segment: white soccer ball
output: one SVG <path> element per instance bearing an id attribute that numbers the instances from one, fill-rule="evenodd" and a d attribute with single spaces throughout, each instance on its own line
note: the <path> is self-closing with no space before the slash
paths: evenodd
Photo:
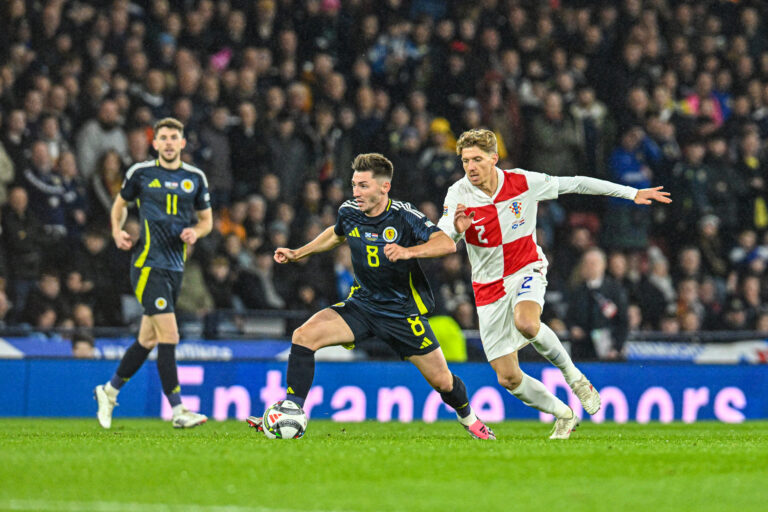
<path id="1" fill-rule="evenodd" d="M 263 416 L 263 431 L 267 438 L 274 439 L 297 439 L 302 437 L 305 432 L 308 420 L 306 415 L 301 407 L 293 401 L 287 400 L 281 400 L 267 408 Z"/>

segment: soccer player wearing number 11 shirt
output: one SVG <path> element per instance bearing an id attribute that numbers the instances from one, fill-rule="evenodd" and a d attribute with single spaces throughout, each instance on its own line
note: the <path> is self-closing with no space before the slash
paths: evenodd
<path id="1" fill-rule="evenodd" d="M 669 193 L 660 191 L 663 187 L 638 189 L 588 177 L 557 177 L 521 169 L 503 170 L 498 168 L 497 140 L 493 132 L 482 128 L 462 133 L 457 143 L 457 153 L 461 158 L 466 175 L 450 187 L 445 198 L 443 214 L 438 226 L 455 241 L 464 238 L 472 270 L 473 287 L 479 320 L 480 333 L 487 358 L 497 375 L 499 383 L 527 405 L 555 416 L 556 420 L 550 439 L 567 439 L 578 424 L 578 417 L 568 406 L 547 390 L 541 382 L 523 373 L 519 366 L 517 351 L 529 343 L 546 359 L 561 370 L 567 382 L 587 412 L 592 415 L 600 409 L 600 396 L 587 379 L 576 367 L 555 333 L 540 320 L 546 286 L 547 261 L 542 250 L 536 243 L 536 219 L 537 203 L 567 193 L 604 195 L 623 198 L 645 206 L 653 201 L 670 204 Z"/>

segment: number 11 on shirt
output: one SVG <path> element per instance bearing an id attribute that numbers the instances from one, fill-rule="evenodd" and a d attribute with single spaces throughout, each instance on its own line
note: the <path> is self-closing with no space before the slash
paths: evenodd
<path id="1" fill-rule="evenodd" d="M 169 215 L 176 215 L 177 211 L 178 195 L 170 193 L 168 193 L 166 197 L 166 213 Z"/>

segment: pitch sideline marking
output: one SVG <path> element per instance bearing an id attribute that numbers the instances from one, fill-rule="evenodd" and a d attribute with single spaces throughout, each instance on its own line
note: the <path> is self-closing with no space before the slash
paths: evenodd
<path id="1" fill-rule="evenodd" d="M 31 500 L 13 500 L 0 501 L 0 510 L 25 511 L 37 510 L 41 511 L 74 512 L 353 512 L 340 510 L 315 510 L 261 507 L 229 505 L 166 504 L 158 503 L 127 503 L 98 501 L 90 502 L 67 501 Z"/>

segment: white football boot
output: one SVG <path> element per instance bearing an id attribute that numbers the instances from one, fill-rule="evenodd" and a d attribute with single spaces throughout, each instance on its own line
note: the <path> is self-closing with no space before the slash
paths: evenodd
<path id="1" fill-rule="evenodd" d="M 580 379 L 571 386 L 573 392 L 579 399 L 585 411 L 591 415 L 595 414 L 600 409 L 601 403 L 601 399 L 598 392 L 583 374 Z"/>
<path id="2" fill-rule="evenodd" d="M 175 411 L 172 418 L 172 426 L 175 428 L 192 428 L 205 423 L 208 418 L 204 415 L 190 411 L 183 406 L 178 412 Z"/>
<path id="3" fill-rule="evenodd" d="M 570 418 L 562 418 L 556 420 L 552 433 L 548 439 L 568 439 L 573 430 L 579 425 L 579 417 L 571 410 L 572 414 Z"/>
<path id="4" fill-rule="evenodd" d="M 100 426 L 105 429 L 110 429 L 111 425 L 113 409 L 118 405 L 115 397 L 111 397 L 106 391 L 104 385 L 98 385 L 94 390 L 94 397 L 97 402 L 98 406 L 97 416 Z"/>
<path id="5" fill-rule="evenodd" d="M 255 428 L 257 431 L 262 432 L 264 431 L 263 424 L 263 417 L 249 416 L 245 419 L 250 428 Z"/>

